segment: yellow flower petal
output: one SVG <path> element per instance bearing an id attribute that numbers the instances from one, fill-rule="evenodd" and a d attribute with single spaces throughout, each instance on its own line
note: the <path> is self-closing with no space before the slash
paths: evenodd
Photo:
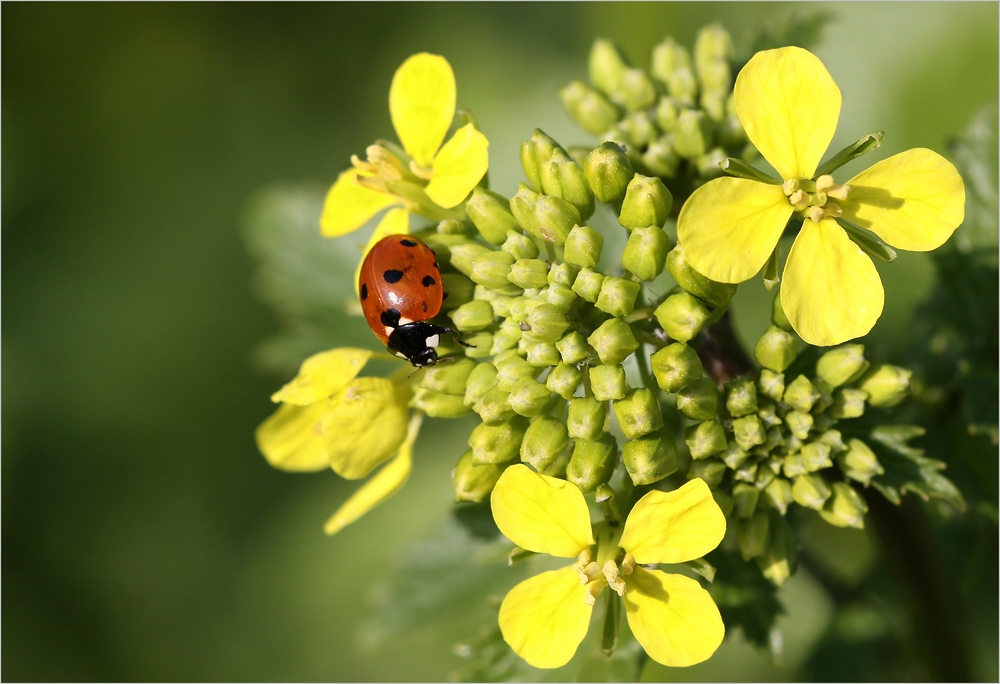
<path id="1" fill-rule="evenodd" d="M 488 168 L 488 139 L 471 124 L 467 124 L 458 130 L 452 138 L 446 142 L 434 158 L 433 165 L 433 175 L 425 191 L 428 197 L 441 207 L 452 208 L 461 203 L 484 176 Z"/>
<path id="2" fill-rule="evenodd" d="M 396 456 L 346 501 L 325 524 L 324 530 L 327 535 L 335 534 L 348 525 L 352 523 L 397 492 L 406 483 L 412 468 L 412 446 L 419 432 L 421 420 L 419 413 L 410 420 L 407 436 Z"/>
<path id="3" fill-rule="evenodd" d="M 395 385 L 387 379 L 375 377 L 362 377 L 353 380 L 331 398 L 328 409 L 321 423 L 322 436 L 332 468 L 345 479 L 355 479 L 367 476 L 376 466 L 393 456 L 406 436 L 408 389 L 402 385 Z"/>
<path id="4" fill-rule="evenodd" d="M 395 208 L 387 212 L 375 229 L 364 249 L 355 271 L 354 278 L 354 283 L 356 294 L 360 294 L 359 286 L 360 270 L 368 253 L 380 240 L 389 235 L 409 233 L 409 211 L 402 208 Z"/>
<path id="5" fill-rule="evenodd" d="M 299 406 L 285 403 L 258 427 L 255 433 L 255 437 L 258 447 L 271 466 L 282 470 L 294 472 L 312 472 L 327 468 L 330 464 L 318 428 L 321 419 L 326 409 L 325 403 L 321 402 L 308 406 Z"/>
<path id="6" fill-rule="evenodd" d="M 806 219 L 788 255 L 780 292 L 782 306 L 794 329 L 807 343 L 818 346 L 836 345 L 867 334 L 881 315 L 884 302 L 884 292 L 878 272 L 871 260 L 832 219 L 824 219 L 818 224 Z"/>
<path id="7" fill-rule="evenodd" d="M 811 178 L 835 133 L 841 106 L 841 95 L 839 89 L 821 61 L 808 51 L 797 47 L 786 47 L 756 53 L 738 75 L 734 89 L 734 97 L 737 114 L 750 140 L 766 160 L 776 169 L 783 179 L 796 178 Z"/>
<path id="8" fill-rule="evenodd" d="M 639 500 L 628 515 L 619 545 L 634 556 L 638 563 L 680 563 L 699 558 L 718 546 L 725 534 L 726 519 L 706 483 L 700 479 L 693 479 L 678 489 L 670 492 L 650 491 Z"/>
<path id="9" fill-rule="evenodd" d="M 357 172 L 352 169 L 341 173 L 327 194 L 320 221 L 321 233 L 327 237 L 336 237 L 358 229 L 382 209 L 400 202 L 394 197 L 356 184 Z"/>
<path id="10" fill-rule="evenodd" d="M 517 654 L 532 666 L 540 668 L 556 668 L 566 664 L 573 656 L 588 630 L 593 607 L 585 602 L 586 586 L 581 584 L 577 574 L 571 567 L 559 570 L 546 572 L 521 582 L 510 591 L 502 602 L 499 613 L 499 625 L 504 639 Z"/>
<path id="11" fill-rule="evenodd" d="M 677 223 L 678 240 L 683 245 L 686 257 L 695 270 L 716 281 L 728 283 L 738 283 L 753 277 L 763 266 L 773 251 L 793 210 L 780 187 L 740 178 L 721 178 L 709 182 L 697 189 L 683 205 Z"/>
<path id="12" fill-rule="evenodd" d="M 698 582 L 684 576 L 636 567 L 632 574 L 624 577 L 627 589 L 623 597 L 629 625 L 636 639 L 651 658 L 664 665 L 674 667 L 685 667 L 707 660 L 721 644 L 726 631 L 718 608 L 709 594 Z"/>
<path id="13" fill-rule="evenodd" d="M 390 89 L 389 104 L 392 123 L 403 146 L 418 164 L 429 167 L 449 128 L 454 116 L 456 100 L 456 87 L 453 71 L 445 58 L 427 53 L 419 53 L 408 58 L 395 73 Z"/>
<path id="14" fill-rule="evenodd" d="M 895 155 L 877 163 L 847 182 L 851 189 L 847 200 L 837 202 L 841 207 L 845 218 L 873 232 L 894 247 L 912 251 L 927 251 L 937 248 L 947 240 L 964 219 L 965 203 L 965 189 L 963 181 L 956 168 L 942 156 L 928 149 L 918 148 Z"/>
<path id="15" fill-rule="evenodd" d="M 491 506 L 495 522 L 503 534 L 521 548 L 560 557 L 574 557 L 594 543 L 588 507 L 580 489 L 567 481 L 539 474 L 518 463 L 504 471 L 491 494 Z"/>
<path id="16" fill-rule="evenodd" d="M 272 401 L 301 405 L 307 405 L 329 397 L 344 386 L 358 375 L 372 355 L 373 351 L 357 348 L 339 348 L 318 353 L 308 358 L 302 363 L 298 375 L 270 397 Z"/>

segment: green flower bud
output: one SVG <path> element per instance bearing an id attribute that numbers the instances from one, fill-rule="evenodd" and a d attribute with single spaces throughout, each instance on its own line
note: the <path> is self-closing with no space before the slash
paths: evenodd
<path id="1" fill-rule="evenodd" d="M 595 303 L 599 298 L 604 278 L 602 274 L 593 271 L 588 268 L 582 268 L 572 285 L 572 291 L 588 302 Z"/>
<path id="2" fill-rule="evenodd" d="M 681 111 L 673 131 L 673 149 L 678 156 L 693 160 L 706 154 L 712 146 L 711 123 L 703 110 L 685 109 Z"/>
<path id="3" fill-rule="evenodd" d="M 843 527 L 864 528 L 864 516 L 868 511 L 867 505 L 863 498 L 851 485 L 841 482 L 836 482 L 832 484 L 833 493 L 819 512 L 822 518 L 832 525 Z"/>
<path id="4" fill-rule="evenodd" d="M 614 316 L 624 317 L 631 313 L 636 299 L 641 289 L 641 284 L 611 276 L 606 276 L 602 282 L 600 293 L 595 305 L 598 309 Z"/>
<path id="5" fill-rule="evenodd" d="M 611 127 L 618 119 L 619 115 L 617 109 L 605 98 L 595 90 L 578 81 L 574 81 L 559 91 L 562 101 L 572 118 L 587 132 L 597 135 L 602 133 Z"/>
<path id="6" fill-rule="evenodd" d="M 727 159 L 727 153 L 722 147 L 715 147 L 694 160 L 700 177 L 705 180 L 723 176 L 724 173 L 720 165 Z"/>
<path id="7" fill-rule="evenodd" d="M 550 269 L 548 279 L 550 285 L 557 284 L 565 285 L 567 288 L 572 286 L 581 268 L 574 264 L 563 262 L 552 265 Z"/>
<path id="8" fill-rule="evenodd" d="M 792 410 L 785 414 L 785 424 L 794 436 L 801 440 L 807 439 L 809 431 L 812 427 L 815 420 L 811 414 L 795 410 Z"/>
<path id="9" fill-rule="evenodd" d="M 756 488 L 763 490 L 776 478 L 776 473 L 770 468 L 759 464 L 753 483 Z"/>
<path id="10" fill-rule="evenodd" d="M 830 487 L 822 477 L 816 474 L 805 474 L 796 477 L 792 487 L 792 497 L 795 502 L 805 507 L 820 510 L 830 496 L 831 492 Z"/>
<path id="11" fill-rule="evenodd" d="M 516 259 L 535 259 L 539 254 L 539 249 L 533 240 L 529 237 L 518 232 L 509 231 L 505 241 L 501 247 L 502 250 L 510 254 Z"/>
<path id="12" fill-rule="evenodd" d="M 451 247 L 451 266 L 466 276 L 471 276 L 473 260 L 477 255 L 493 252 L 490 248 L 474 243 L 463 243 Z"/>
<path id="13" fill-rule="evenodd" d="M 544 193 L 565 200 L 574 206 L 582 219 L 586 219 L 593 214 L 595 206 L 594 197 L 581 167 L 562 149 L 558 148 L 553 153 L 551 157 L 540 166 L 542 188 Z"/>
<path id="14" fill-rule="evenodd" d="M 707 65 L 717 61 L 726 61 L 734 58 L 734 47 L 729 34 L 720 24 L 716 23 L 704 27 L 699 30 L 694 47 L 694 61 L 700 77 L 702 69 Z M 725 88 L 730 87 L 726 84 Z"/>
<path id="15" fill-rule="evenodd" d="M 549 373 L 546 379 L 546 386 L 549 390 L 565 399 L 570 399 L 573 395 L 582 380 L 583 372 L 573 365 L 564 363 L 560 363 L 553 368 Z"/>
<path id="16" fill-rule="evenodd" d="M 788 507 L 793 501 L 791 484 L 785 479 L 777 476 L 763 491 L 765 501 L 773 508 L 779 511 L 784 516 Z"/>
<path id="17" fill-rule="evenodd" d="M 734 470 L 734 480 L 751 484 L 755 482 L 758 468 L 758 461 L 748 460 Z"/>
<path id="18" fill-rule="evenodd" d="M 602 363 L 609 365 L 619 364 L 639 347 L 639 343 L 636 341 L 629 325 L 619 318 L 612 318 L 602 323 L 586 340 L 597 353 Z M 605 283 L 611 279 L 606 277 Z"/>
<path id="19" fill-rule="evenodd" d="M 513 232 L 519 234 L 521 229 L 510 210 L 509 200 L 501 195 L 481 187 L 475 187 L 466 204 L 466 211 L 470 219 L 486 241 L 495 245 L 503 244 L 508 238 L 508 233 Z"/>
<path id="20" fill-rule="evenodd" d="M 674 100 L 668 97 L 661 97 L 657 106 L 656 113 L 656 120 L 661 129 L 668 132 L 673 130 L 676 126 L 680 111 Z"/>
<path id="21" fill-rule="evenodd" d="M 518 414 L 529 418 L 539 415 L 551 399 L 552 394 L 544 385 L 532 377 L 522 377 L 511 391 L 509 401 L 512 409 Z"/>
<path id="22" fill-rule="evenodd" d="M 438 392 L 464 396 L 466 392 L 467 382 L 473 370 L 478 364 L 470 359 L 458 359 L 450 363 L 439 364 L 425 369 L 420 380 L 420 387 Z"/>
<path id="23" fill-rule="evenodd" d="M 651 115 L 644 111 L 636 111 L 628 114 L 619 122 L 618 127 L 625 137 L 628 146 L 637 151 L 647 146 L 661 135 Z"/>
<path id="24" fill-rule="evenodd" d="M 835 388 L 848 383 L 857 377 L 867 369 L 869 364 L 864 357 L 864 345 L 858 344 L 848 344 L 839 347 L 823 354 L 817 363 L 816 370 L 818 376 Z"/>
<path id="25" fill-rule="evenodd" d="M 492 464 L 476 465 L 473 461 L 473 451 L 469 449 L 459 460 L 452 472 L 452 480 L 457 501 L 482 502 L 490 495 L 501 474 L 505 471 L 505 466 Z"/>
<path id="26" fill-rule="evenodd" d="M 597 199 L 605 203 L 616 204 L 624 198 L 629 184 L 634 175 L 633 167 L 625 151 L 619 145 L 609 141 L 603 143 L 595 148 L 585 157 L 583 167 L 584 173 L 590 187 Z"/>
<path id="27" fill-rule="evenodd" d="M 710 420 L 716 416 L 719 395 L 715 382 L 707 378 L 702 378 L 691 382 L 685 387 L 676 393 L 676 406 L 679 411 L 689 418 L 696 420 Z"/>
<path id="28" fill-rule="evenodd" d="M 699 79 L 703 81 L 703 90 L 700 97 L 701 108 L 706 111 L 713 122 L 722 122 L 727 118 L 726 105 L 727 96 L 732 90 L 727 90 L 729 86 L 721 85 L 728 82 L 731 87 L 732 73 L 729 63 L 721 61 L 714 61 L 705 69 L 704 74 L 699 74 Z"/>
<path id="29" fill-rule="evenodd" d="M 599 401 L 606 401 L 620 399 L 624 397 L 629 389 L 624 370 L 621 364 L 613 365 L 600 365 L 590 368 L 589 376 L 594 397 Z"/>
<path id="30" fill-rule="evenodd" d="M 506 356 L 501 359 L 499 357 L 493 361 L 497 367 L 498 372 L 497 379 L 497 386 L 506 391 L 512 391 L 515 385 L 523 378 L 528 377 L 535 378 L 540 371 L 514 352 L 510 356 Z"/>
<path id="31" fill-rule="evenodd" d="M 497 426 L 492 426 L 481 424 L 474 428 L 468 440 L 468 445 L 473 449 L 473 461 L 474 465 L 497 464 L 506 463 L 512 460 L 518 455 L 522 441 L 528 425 L 527 419 L 520 416 L 514 416 L 510 421 Z"/>
<path id="32" fill-rule="evenodd" d="M 712 490 L 711 492 L 715 501 L 722 511 L 727 520 L 730 516 L 734 507 L 734 502 L 731 496 L 730 496 L 720 488 Z M 697 462 L 700 463 L 707 463 L 705 462 Z"/>
<path id="33" fill-rule="evenodd" d="M 695 75 L 691 69 L 676 69 L 669 76 L 666 83 L 669 95 L 680 105 L 687 107 L 695 107 L 698 85 Z"/>
<path id="34" fill-rule="evenodd" d="M 676 42 L 673 38 L 669 36 L 652 48 L 651 71 L 653 77 L 664 83 L 668 82 L 671 74 L 680 69 L 690 69 L 692 65 L 690 56 L 687 50 Z"/>
<path id="35" fill-rule="evenodd" d="M 494 320 L 493 308 L 489 302 L 481 300 L 473 300 L 459 307 L 448 314 L 457 330 L 462 331 L 471 331 L 483 329 L 492 324 Z"/>
<path id="36" fill-rule="evenodd" d="M 560 354 L 555 345 L 549 343 L 542 342 L 531 344 L 527 349 L 527 361 L 532 365 L 539 368 L 544 368 L 554 366 L 560 362 L 561 358 Z"/>
<path id="37" fill-rule="evenodd" d="M 651 142 L 642 156 L 642 162 L 650 172 L 657 176 L 671 178 L 676 177 L 681 160 L 675 152 L 668 136 L 662 136 L 656 140 Z"/>
<path id="38" fill-rule="evenodd" d="M 756 453 L 758 450 L 765 455 L 769 454 L 775 448 L 784 444 L 785 442 L 783 431 L 779 426 L 774 426 L 767 429 L 767 438 L 764 444 L 759 446 L 755 451 Z"/>
<path id="39" fill-rule="evenodd" d="M 726 406 L 728 411 L 734 418 L 748 415 L 756 412 L 758 408 L 756 387 L 752 379 L 745 378 L 732 381 L 726 385 Z"/>
<path id="40" fill-rule="evenodd" d="M 634 111 L 651 107 L 656 101 L 656 91 L 652 82 L 642 69 L 626 69 L 623 74 L 619 90 L 622 102 L 627 110 Z"/>
<path id="41" fill-rule="evenodd" d="M 464 351 L 466 356 L 473 359 L 477 359 L 487 357 L 492 355 L 493 337 L 493 333 L 486 331 L 479 331 L 469 334 L 463 335 L 464 341 L 469 346 Z"/>
<path id="42" fill-rule="evenodd" d="M 421 231 L 418 236 L 425 241 L 428 246 L 435 252 L 437 261 L 443 270 L 447 270 L 450 268 L 458 268 L 452 265 L 452 250 L 461 245 L 473 245 L 477 248 L 482 249 L 489 249 L 474 242 L 468 236 L 444 233 Z"/>
<path id="43" fill-rule="evenodd" d="M 864 414 L 865 404 L 867 393 L 861 390 L 853 388 L 841 388 L 835 392 L 830 412 L 832 416 L 838 419 L 853 418 L 859 417 Z"/>
<path id="44" fill-rule="evenodd" d="M 647 388 L 637 388 L 629 391 L 624 398 L 613 402 L 614 414 L 621 429 L 626 438 L 633 439 L 643 436 L 661 428 L 663 424 L 662 414 L 653 391 Z"/>
<path id="45" fill-rule="evenodd" d="M 531 139 L 522 142 L 520 148 L 520 157 L 525 173 L 532 187 L 542 192 L 547 192 L 543 187 L 541 172 L 542 167 L 560 147 L 558 143 L 539 129 L 535 129 Z"/>
<path id="46" fill-rule="evenodd" d="M 595 267 L 600 258 L 604 240 L 601 234 L 589 227 L 577 225 L 571 230 L 564 245 L 564 258 L 567 262 L 588 268 Z"/>
<path id="47" fill-rule="evenodd" d="M 798 375 L 786 388 L 782 399 L 791 406 L 796 409 L 803 412 L 809 412 L 821 395 L 811 381 L 803 375 Z"/>
<path id="48" fill-rule="evenodd" d="M 595 352 L 587 343 L 584 337 L 579 332 L 573 331 L 562 338 L 555 346 L 561 355 L 562 361 L 568 364 L 574 364 L 579 363 L 592 356 Z"/>
<path id="49" fill-rule="evenodd" d="M 887 407 L 896 405 L 904 399 L 908 391 L 912 371 L 904 368 L 888 365 L 882 365 L 868 371 L 862 378 L 859 388 L 868 394 L 868 403 L 873 406 L 880 407 Z"/>
<path id="50" fill-rule="evenodd" d="M 793 532 L 785 520 L 778 516 L 770 515 L 769 539 L 767 549 L 757 557 L 757 562 L 764 576 L 779 588 L 794 572 L 797 564 L 797 552 Z"/>
<path id="51" fill-rule="evenodd" d="M 719 283 L 711 280 L 699 273 L 687 263 L 682 247 L 678 244 L 667 254 L 666 269 L 681 287 L 700 299 L 717 308 L 727 306 L 736 290 L 737 285 Z"/>
<path id="52" fill-rule="evenodd" d="M 845 476 L 862 483 L 867 486 L 872 478 L 885 472 L 873 451 L 863 442 L 857 439 L 850 439 L 847 450 L 837 455 L 836 460 L 837 464 Z"/>
<path id="53" fill-rule="evenodd" d="M 710 488 L 718 487 L 722 481 L 726 471 L 726 467 L 724 463 L 714 458 L 709 458 L 692 462 L 689 468 L 687 475 L 688 479 L 700 478 L 705 481 Z"/>
<path id="54" fill-rule="evenodd" d="M 649 177 L 636 173 L 628 184 L 619 217 L 619 223 L 626 228 L 632 229 L 649 226 L 662 227 L 669 216 L 673 200 L 670 192 L 658 177 Z"/>
<path id="55" fill-rule="evenodd" d="M 466 221 L 448 219 L 440 221 L 436 227 L 437 233 L 452 235 L 458 235 L 470 238 L 474 237 L 476 233 L 476 229 L 474 225 Z"/>
<path id="56" fill-rule="evenodd" d="M 429 416 L 439 418 L 455 418 L 463 416 L 471 412 L 471 409 L 464 404 L 462 395 L 449 394 L 427 389 L 422 387 L 417 387 L 409 406 L 422 410 Z"/>
<path id="57" fill-rule="evenodd" d="M 754 353 L 756 358 L 761 365 L 768 369 L 779 373 L 784 371 L 795 358 L 797 347 L 796 338 L 791 334 L 771 324 L 755 345 Z"/>
<path id="58" fill-rule="evenodd" d="M 502 329 L 493 335 L 493 342 L 490 353 L 494 355 L 516 347 L 520 338 L 520 331 L 516 334 L 509 330 Z"/>
<path id="59" fill-rule="evenodd" d="M 560 311 L 567 314 L 579 297 L 570 288 L 562 284 L 557 283 L 550 284 L 544 294 L 546 301 Z"/>
<path id="60" fill-rule="evenodd" d="M 733 514 L 736 518 L 745 519 L 752 518 L 756 509 L 760 491 L 751 484 L 739 483 L 734 486 L 732 491 L 734 500 L 734 505 Z"/>
<path id="61" fill-rule="evenodd" d="M 759 401 L 757 415 L 760 419 L 763 426 L 767 429 L 782 423 L 782 419 L 777 414 L 775 404 L 769 401 Z"/>
<path id="62" fill-rule="evenodd" d="M 493 364 L 486 362 L 480 362 L 471 370 L 466 381 L 466 387 L 464 401 L 467 406 L 472 406 L 478 402 L 487 392 L 497 386 L 497 369 Z"/>
<path id="63" fill-rule="evenodd" d="M 520 448 L 520 456 L 522 461 L 527 463 L 540 472 L 549 467 L 566 451 L 569 441 L 566 424 L 549 416 L 543 415 L 532 421 L 526 432 Z"/>
<path id="64" fill-rule="evenodd" d="M 820 441 L 805 444 L 801 449 L 799 453 L 803 467 L 809 472 L 815 472 L 832 466 L 833 464 L 830 458 L 831 449 L 829 445 Z"/>
<path id="65" fill-rule="evenodd" d="M 442 302 L 442 311 L 446 313 L 454 310 L 465 303 L 472 301 L 474 293 L 474 284 L 470 279 L 463 275 L 455 273 L 443 273 L 441 276 L 443 291 L 447 295 Z"/>
<path id="66" fill-rule="evenodd" d="M 543 303 L 534 307 L 528 315 L 527 323 L 530 328 L 530 334 L 533 339 L 540 341 L 554 343 L 559 340 L 569 326 L 566 315 L 551 304 Z"/>
<path id="67" fill-rule="evenodd" d="M 769 515 L 764 511 L 757 511 L 748 519 L 737 519 L 736 524 L 737 538 L 740 551 L 745 562 L 764 553 L 767 547 L 769 532 Z"/>
<path id="68" fill-rule="evenodd" d="M 628 67 L 627 62 L 615 44 L 608 40 L 599 38 L 594 41 L 589 55 L 588 68 L 590 82 L 598 89 L 610 96 L 619 90 L 624 72 Z"/>
<path id="69" fill-rule="evenodd" d="M 605 431 L 607 415 L 607 404 L 592 397 L 573 397 L 569 402 L 567 421 L 568 435 L 575 439 L 598 440 Z"/>
<path id="70" fill-rule="evenodd" d="M 737 470 L 742 466 L 750 455 L 733 440 L 728 440 L 726 449 L 718 455 L 729 469 Z"/>
<path id="71" fill-rule="evenodd" d="M 846 450 L 847 448 L 843 441 L 842 434 L 837 430 L 828 430 L 820 436 L 819 441 L 830 446 L 831 450 L 831 453 L 835 453 Z"/>
<path id="72" fill-rule="evenodd" d="M 502 424 L 508 421 L 515 415 L 510 403 L 510 392 L 499 387 L 494 387 L 485 393 L 472 407 L 480 417 L 484 424 L 494 426 Z"/>
<path id="73" fill-rule="evenodd" d="M 654 315 L 667 335 L 678 342 L 687 342 L 694 338 L 702 329 L 711 315 L 706 306 L 691 294 L 683 290 L 665 299 L 654 311 Z"/>
<path id="74" fill-rule="evenodd" d="M 627 471 L 634 485 L 652 484 L 676 472 L 677 468 L 676 448 L 673 434 L 664 427 L 640 438 L 628 440 L 623 447 L 623 460 Z"/>
<path id="75" fill-rule="evenodd" d="M 654 353 L 650 358 L 651 365 L 654 376 L 659 386 L 666 392 L 676 392 L 686 387 L 694 381 L 704 377 L 704 368 L 695 350 L 684 343 L 674 343 Z"/>
<path id="76" fill-rule="evenodd" d="M 515 260 L 513 256 L 503 251 L 490 251 L 475 256 L 472 261 L 472 270 L 469 277 L 475 282 L 493 290 L 501 290 L 510 284 L 508 278 Z"/>
<path id="77" fill-rule="evenodd" d="M 576 485 L 585 493 L 589 493 L 609 480 L 614 470 L 617 459 L 617 442 L 612 435 L 605 433 L 600 439 L 595 441 L 579 439 L 575 442 L 572 455 L 566 469 L 566 480 Z"/>
<path id="78" fill-rule="evenodd" d="M 781 401 L 785 390 L 784 375 L 766 368 L 762 368 L 757 384 L 758 392 L 776 401 Z"/>
<path id="79" fill-rule="evenodd" d="M 734 437 L 738 445 L 742 448 L 748 450 L 754 446 L 759 444 L 763 444 L 766 440 L 766 433 L 764 428 L 759 419 L 756 415 L 752 414 L 734 420 L 733 425 Z"/>
<path id="80" fill-rule="evenodd" d="M 727 442 L 724 430 L 717 420 L 712 419 L 684 429 L 685 441 L 689 448 L 693 459 L 702 459 L 727 449 Z"/>
<path id="81" fill-rule="evenodd" d="M 793 329 L 784 312 L 781 302 L 780 293 L 772 299 L 771 323 L 787 332 L 793 332 Z"/>
<path id="82" fill-rule="evenodd" d="M 519 287 L 527 289 L 532 288 L 541 288 L 547 284 L 548 268 L 548 264 L 544 261 L 537 259 L 520 259 L 514 262 L 507 277 L 509 281 Z M 506 254 L 504 251 L 499 254 Z"/>
<path id="83" fill-rule="evenodd" d="M 666 255 L 672 247 L 672 242 L 669 236 L 659 228 L 654 226 L 634 228 L 629 236 L 628 241 L 622 256 L 622 265 L 628 270 L 644 281 L 653 281 L 664 269 Z"/>

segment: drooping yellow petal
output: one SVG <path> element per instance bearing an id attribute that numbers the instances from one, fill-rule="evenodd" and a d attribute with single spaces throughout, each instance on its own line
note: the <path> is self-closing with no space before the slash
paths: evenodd
<path id="1" fill-rule="evenodd" d="M 696 189 L 682 207 L 677 224 L 678 240 L 683 246 L 687 259 L 696 270 L 712 280 L 728 283 L 738 283 L 753 277 L 763 266 L 774 249 L 793 210 L 780 187 L 740 178 L 718 178 Z"/>
<path id="2" fill-rule="evenodd" d="M 372 355 L 373 351 L 357 348 L 339 348 L 314 354 L 303 362 L 297 375 L 271 397 L 271 401 L 302 405 L 307 405 L 328 398 L 358 375 Z"/>
<path id="3" fill-rule="evenodd" d="M 377 466 L 392 456 L 400 446 L 406 434 L 408 390 L 405 386 L 395 385 L 387 379 L 375 377 L 362 377 L 353 380 L 332 397 L 321 424 L 322 437 L 331 466 L 337 474 L 347 479 L 356 479 L 366 476 Z"/>
<path id="4" fill-rule="evenodd" d="M 546 572 L 528 579 L 514 587 L 503 600 L 499 613 L 499 625 L 504 639 L 517 654 L 532 666 L 540 668 L 556 668 L 566 664 L 573 656 L 588 630 L 593 607 L 585 602 L 586 586 L 581 584 L 577 574 L 571 567 L 559 570 Z"/>
<path id="5" fill-rule="evenodd" d="M 636 639 L 650 657 L 664 665 L 674 667 L 690 666 L 708 659 L 721 644 L 726 631 L 718 608 L 707 591 L 696 581 L 680 575 L 668 574 L 658 570 L 646 570 L 640 566 L 635 568 L 632 574 L 624 577 L 627 589 L 623 597 L 629 625 Z"/>
<path id="6" fill-rule="evenodd" d="M 386 213 L 384 217 L 376 227 L 367 243 L 356 268 L 354 276 L 354 284 L 357 295 L 360 291 L 359 286 L 360 270 L 368 253 L 380 240 L 389 235 L 409 233 L 409 211 L 402 208 L 394 208 Z"/>
<path id="7" fill-rule="evenodd" d="M 893 156 L 879 162 L 856 176 L 847 183 L 850 187 L 848 199 L 839 202 L 845 218 L 873 232 L 894 247 L 912 251 L 927 251 L 940 247 L 964 220 L 965 204 L 965 185 L 955 166 L 940 155 L 928 149 L 916 148 Z"/>
<path id="8" fill-rule="evenodd" d="M 433 161 L 433 175 L 425 191 L 428 197 L 441 207 L 452 208 L 461 203 L 484 176 L 488 168 L 488 149 L 489 143 L 486 137 L 470 123 L 457 130 L 455 134 L 438 152 Z"/>
<path id="9" fill-rule="evenodd" d="M 283 404 L 256 429 L 255 436 L 258 447 L 271 466 L 282 470 L 294 472 L 313 472 L 329 467 L 329 460 L 318 429 L 320 421 L 325 410 L 325 401 L 306 406 L 299 406 L 291 404 Z"/>
<path id="10" fill-rule="evenodd" d="M 797 47 L 785 47 L 756 53 L 738 75 L 734 89 L 734 97 L 737 114 L 750 140 L 766 160 L 776 169 L 783 179 L 812 177 L 835 133 L 841 106 L 841 92 L 823 64 L 814 54 Z"/>
<path id="11" fill-rule="evenodd" d="M 491 494 L 491 506 L 495 522 L 502 533 L 519 547 L 532 551 L 560 557 L 575 557 L 583 550 L 594 544 L 589 512 L 584 496 L 577 486 L 566 481 L 536 473 L 523 464 L 517 464 L 504 471 Z"/>
<path id="12" fill-rule="evenodd" d="M 392 123 L 404 148 L 419 165 L 429 167 L 449 128 L 454 116 L 456 100 L 456 88 L 454 75 L 449 63 L 443 57 L 426 53 L 419 53 L 408 58 L 395 73 L 390 89 L 389 104 Z"/>
<path id="13" fill-rule="evenodd" d="M 679 563 L 700 558 L 718 546 L 727 530 L 725 517 L 705 481 L 695 478 L 672 492 L 650 491 L 637 502 L 628 516 L 619 545 L 634 556 L 637 563 Z"/>
<path id="14" fill-rule="evenodd" d="M 884 292 L 879 275 L 870 258 L 850 240 L 845 231 L 832 219 L 824 219 L 818 224 L 806 219 L 788 255 L 780 292 L 782 306 L 795 331 L 808 343 L 817 346 L 835 345 L 867 334 L 881 315 L 884 302 Z"/>
<path id="15" fill-rule="evenodd" d="M 396 456 L 346 501 L 324 525 L 325 534 L 333 535 L 365 514 L 397 492 L 406 483 L 412 468 L 412 452 L 413 444 L 419 432 L 422 416 L 418 413 L 410 420 L 407 435 Z"/>
<path id="16" fill-rule="evenodd" d="M 366 188 L 356 183 L 357 173 L 353 168 L 341 173 L 327 194 L 320 221 L 321 233 L 327 237 L 336 237 L 353 231 L 359 228 L 381 210 L 399 202 L 395 197 Z"/>

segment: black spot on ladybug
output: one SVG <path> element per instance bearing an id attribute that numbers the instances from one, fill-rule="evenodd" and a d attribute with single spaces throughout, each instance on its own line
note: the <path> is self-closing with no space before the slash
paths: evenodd
<path id="1" fill-rule="evenodd" d="M 385 271 L 383 275 L 383 279 L 388 283 L 397 283 L 402 279 L 403 275 L 403 271 L 395 269 L 390 269 Z"/>
<path id="2" fill-rule="evenodd" d="M 421 302 L 421 305 L 423 312 L 427 312 L 428 310 L 428 306 L 426 302 Z"/>
<path id="3" fill-rule="evenodd" d="M 366 300 L 368 296 L 368 289 L 366 284 L 362 284 L 360 290 L 360 294 L 361 300 Z"/>
<path id="4" fill-rule="evenodd" d="M 400 242 L 401 245 L 408 247 L 415 247 L 419 244 L 409 239 L 402 239 Z"/>
<path id="5" fill-rule="evenodd" d="M 383 325 L 394 328 L 399 327 L 400 313 L 396 308 L 390 308 L 381 313 L 380 319 Z"/>
<path id="6" fill-rule="evenodd" d="M 428 275 L 422 279 L 422 285 L 426 287 L 430 287 L 436 284 L 436 280 L 432 276 Z"/>

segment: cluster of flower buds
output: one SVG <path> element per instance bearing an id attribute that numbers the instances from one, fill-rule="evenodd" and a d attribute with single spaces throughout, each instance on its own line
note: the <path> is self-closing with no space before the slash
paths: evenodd
<path id="1" fill-rule="evenodd" d="M 728 157 L 750 159 L 756 155 L 735 113 L 733 102 L 734 49 L 730 36 L 719 24 L 702 28 L 697 37 L 693 55 L 669 36 L 653 48 L 649 71 L 631 67 L 621 53 L 611 42 L 601 39 L 594 42 L 589 59 L 589 85 L 575 80 L 560 91 L 564 105 L 578 124 L 588 132 L 624 146 L 634 168 L 648 175 L 661 177 L 680 201 L 704 181 L 722 174 L 719 164 Z"/>

